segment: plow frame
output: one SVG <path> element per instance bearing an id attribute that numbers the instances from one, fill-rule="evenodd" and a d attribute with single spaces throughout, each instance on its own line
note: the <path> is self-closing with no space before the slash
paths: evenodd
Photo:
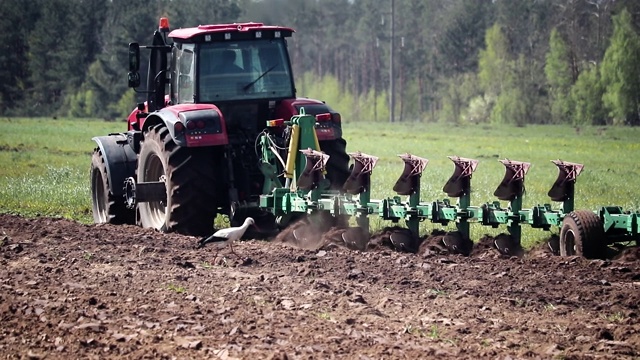
<path id="1" fill-rule="evenodd" d="M 294 181 L 278 187 L 278 181 L 272 181 L 260 198 L 259 206 L 280 218 L 294 214 L 310 214 L 324 212 L 334 217 L 343 216 L 355 217 L 357 226 L 369 233 L 369 215 L 396 223 L 403 220 L 413 236 L 418 239 L 420 222 L 427 221 L 445 226 L 453 221 L 464 238 L 470 239 L 470 224 L 478 224 L 495 228 L 505 225 L 513 241 L 520 247 L 523 226 L 549 231 L 553 227 L 562 228 L 568 214 L 574 211 L 575 182 L 584 165 L 560 160 L 551 160 L 559 168 L 559 175 L 549 193 L 551 200 L 562 203 L 558 209 L 549 204 L 539 204 L 527 209 L 523 205 L 525 176 L 531 164 L 507 159 L 499 160 L 505 167 L 505 176 L 494 194 L 501 200 L 509 202 L 505 209 L 499 201 L 486 202 L 478 206 L 471 205 L 471 178 L 478 165 L 477 160 L 452 156 L 448 158 L 454 162 L 454 173 L 443 189 L 450 197 L 457 198 L 456 205 L 447 198 L 424 203 L 420 198 L 420 178 L 429 160 L 409 154 L 397 155 L 404 161 L 404 169 L 393 188 L 399 195 L 381 199 L 370 199 L 370 177 L 378 158 L 358 152 L 349 154 L 354 160 L 353 170 L 345 186 L 345 191 L 331 191 L 319 181 L 303 190 L 296 186 Z M 305 169 L 312 155 L 317 157 L 320 150 L 313 129 L 316 120 L 302 111 L 300 115 L 294 116 L 287 125 L 300 128 L 296 133 L 298 138 L 291 137 L 289 156 L 285 165 L 287 178 L 293 180 L 307 170 L 298 173 L 298 169 Z M 640 212 L 625 212 L 618 206 L 605 206 L 593 212 L 599 216 L 605 236 L 604 242 L 638 241 Z M 263 139 L 263 170 L 267 175 L 273 168 L 274 157 L 265 145 L 269 142 Z M 320 166 L 315 169 L 317 177 L 322 178 L 324 169 Z"/>

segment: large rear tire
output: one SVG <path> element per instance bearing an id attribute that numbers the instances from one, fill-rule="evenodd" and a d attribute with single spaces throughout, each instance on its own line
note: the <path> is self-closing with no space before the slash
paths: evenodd
<path id="1" fill-rule="evenodd" d="M 321 151 L 330 156 L 326 167 L 327 173 L 326 177 L 331 183 L 331 189 L 336 190 L 342 190 L 344 184 L 350 174 L 349 165 L 349 156 L 346 152 L 346 141 L 342 138 L 328 141 L 319 141 Z"/>
<path id="2" fill-rule="evenodd" d="M 569 213 L 564 219 L 562 225 L 560 233 L 560 256 L 583 256 L 590 259 L 603 258 L 606 256 L 606 241 L 603 224 L 599 216 L 591 211 L 585 210 L 578 210 Z"/>
<path id="3" fill-rule="evenodd" d="M 92 201 L 92 209 L 94 221 L 96 223 L 127 224 L 135 224 L 135 211 L 131 209 L 126 208 L 123 196 L 118 197 L 113 194 L 111 184 L 109 184 L 104 156 L 98 147 L 93 152 L 90 172 Z M 122 186 L 124 184 L 115 184 Z"/>
<path id="4" fill-rule="evenodd" d="M 200 236 L 210 234 L 213 229 L 213 222 L 216 216 L 219 203 L 219 192 L 226 192 L 227 188 L 221 188 L 217 185 L 224 174 L 219 166 L 222 160 L 222 153 L 211 147 L 188 148 L 179 146 L 175 143 L 165 125 L 158 125 L 146 131 L 140 152 L 137 170 L 137 182 L 150 182 L 164 180 L 166 187 L 166 200 L 147 202 L 138 204 L 139 219 L 142 226 L 148 228 L 153 228 L 165 232 L 173 231 L 184 234 Z"/>

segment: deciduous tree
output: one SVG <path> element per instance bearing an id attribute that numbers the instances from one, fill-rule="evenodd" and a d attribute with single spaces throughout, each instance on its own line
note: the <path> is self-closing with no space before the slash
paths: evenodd
<path id="1" fill-rule="evenodd" d="M 605 53 L 601 66 L 601 74 L 604 90 L 603 101 L 614 123 L 640 125 L 640 37 L 633 28 L 631 16 L 628 11 L 624 10 L 614 18 L 614 30 L 610 44 Z"/>
<path id="2" fill-rule="evenodd" d="M 569 122 L 571 107 L 570 98 L 570 91 L 573 84 L 573 77 L 571 69 L 571 56 L 568 48 L 557 30 L 555 29 L 551 32 L 550 41 L 550 49 L 546 57 L 546 63 L 544 68 L 549 89 L 552 117 L 555 123 Z"/>

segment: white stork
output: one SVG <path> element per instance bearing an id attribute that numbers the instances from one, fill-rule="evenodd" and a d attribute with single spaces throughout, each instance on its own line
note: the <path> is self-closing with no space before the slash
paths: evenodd
<path id="1" fill-rule="evenodd" d="M 240 258 L 240 256 L 235 253 L 232 246 L 233 241 L 238 240 L 242 237 L 250 225 L 255 226 L 255 222 L 253 218 L 247 217 L 244 222 L 240 227 L 232 227 L 218 230 L 214 234 L 199 241 L 198 248 L 200 248 L 209 243 L 213 243 L 216 250 L 214 261 L 217 256 L 219 251 L 224 248 L 228 245 L 230 248 L 233 254 Z"/>

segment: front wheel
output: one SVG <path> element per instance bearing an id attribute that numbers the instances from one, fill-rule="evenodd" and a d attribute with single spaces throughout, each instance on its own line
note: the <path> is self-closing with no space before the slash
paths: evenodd
<path id="1" fill-rule="evenodd" d="M 112 184 L 109 183 L 105 161 L 104 157 L 100 149 L 95 149 L 92 158 L 90 173 L 93 218 L 95 223 L 130 224 L 135 224 L 135 211 L 130 209 L 126 208 L 124 198 L 113 195 Z"/>
<path id="2" fill-rule="evenodd" d="M 216 216 L 221 194 L 228 190 L 218 184 L 223 172 L 220 167 L 222 156 L 215 148 L 207 147 L 188 148 L 178 146 L 171 137 L 167 128 L 163 125 L 157 125 L 148 131 L 141 146 L 137 170 L 137 182 L 150 182 L 165 181 L 166 195 L 163 200 L 147 202 L 138 204 L 139 219 L 142 226 L 166 232 L 173 231 L 184 234 L 200 236 L 209 234 L 213 229 L 213 222 Z"/>
<path id="3" fill-rule="evenodd" d="M 602 221 L 599 216 L 591 211 L 585 210 L 579 210 L 571 212 L 564 218 L 560 232 L 560 256 L 583 256 L 590 259 L 603 258 L 606 256 L 606 240 Z"/>

